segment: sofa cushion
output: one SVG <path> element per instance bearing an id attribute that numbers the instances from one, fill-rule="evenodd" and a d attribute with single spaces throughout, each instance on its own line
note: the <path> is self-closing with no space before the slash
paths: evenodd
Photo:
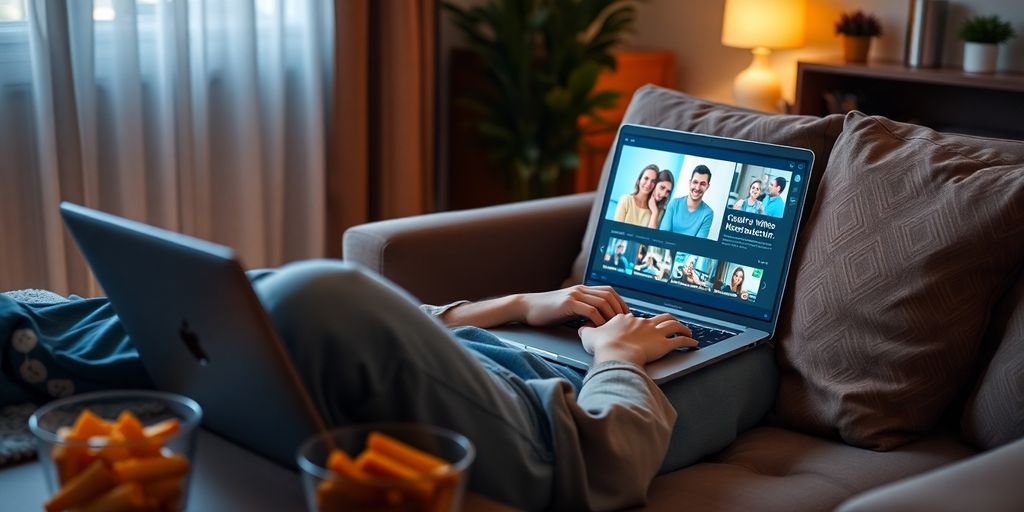
<path id="1" fill-rule="evenodd" d="M 986 360 L 965 407 L 961 423 L 966 438 L 975 445 L 987 449 L 994 448 L 1024 437 L 1024 363 L 1024 275 L 1019 275 L 1015 285 L 1002 301 L 993 318 L 985 344 Z"/>
<path id="2" fill-rule="evenodd" d="M 838 433 L 848 444 L 885 451 L 906 442 L 931 428 L 970 374 L 990 312 L 1024 261 L 1024 143 L 937 133 L 929 129 L 853 112 L 846 117 L 844 129 L 834 148 L 813 210 L 798 243 L 803 249 L 791 288 L 786 291 L 795 303 L 788 322 L 781 322 L 778 335 L 780 368 L 784 371 L 776 411 L 787 424 L 818 434 Z"/>
<path id="3" fill-rule="evenodd" d="M 787 115 L 773 115 L 720 104 L 690 96 L 674 90 L 650 85 L 641 88 L 635 93 L 626 111 L 623 122 L 644 125 L 807 148 L 815 152 L 815 160 L 808 186 L 808 202 L 804 211 L 808 213 L 819 180 L 824 170 L 832 147 L 842 128 L 843 117 L 837 114 L 826 117 Z M 589 252 L 604 201 L 611 162 L 609 157 L 605 162 L 600 183 L 580 252 L 573 265 L 571 274 L 564 285 L 581 284 L 586 267 Z M 609 156 L 615 153 L 614 144 L 609 152 Z"/>
<path id="4" fill-rule="evenodd" d="M 710 511 L 721 510 L 794 511 L 829 510 L 856 493 L 968 457 L 975 453 L 973 449 L 948 437 L 932 436 L 890 452 L 873 452 L 774 427 L 761 427 L 744 433 L 731 446 L 709 461 L 657 477 L 649 490 L 647 511 L 694 510 Z"/>

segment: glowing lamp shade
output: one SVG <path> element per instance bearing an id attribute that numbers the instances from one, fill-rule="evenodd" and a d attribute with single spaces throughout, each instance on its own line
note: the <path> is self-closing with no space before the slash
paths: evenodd
<path id="1" fill-rule="evenodd" d="M 726 46 L 751 49 L 753 56 L 751 65 L 737 76 L 734 82 L 734 99 L 738 105 L 765 111 L 776 111 L 781 95 L 780 81 L 767 63 L 771 49 L 794 48 L 804 45 L 806 0 L 726 0 L 721 41 Z"/>

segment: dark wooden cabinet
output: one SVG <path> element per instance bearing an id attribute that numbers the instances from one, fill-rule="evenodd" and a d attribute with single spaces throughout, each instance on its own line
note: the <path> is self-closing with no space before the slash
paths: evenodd
<path id="1" fill-rule="evenodd" d="M 857 109 L 872 115 L 882 115 L 895 120 L 924 125 L 941 131 L 1017 139 L 1024 139 L 1024 74 L 1002 73 L 987 75 L 965 73 L 958 69 L 916 69 L 897 64 L 879 63 L 853 64 L 798 62 L 795 110 L 801 114 L 820 115 Z"/>

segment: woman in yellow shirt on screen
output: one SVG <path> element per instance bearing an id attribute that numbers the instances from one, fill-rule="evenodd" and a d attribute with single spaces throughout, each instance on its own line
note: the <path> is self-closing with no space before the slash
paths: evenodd
<path id="1" fill-rule="evenodd" d="M 614 218 L 617 221 L 657 229 L 666 206 L 671 195 L 674 184 L 674 176 L 668 170 L 660 170 L 656 165 L 652 164 L 645 167 L 641 172 L 636 181 L 634 192 L 620 197 Z"/>

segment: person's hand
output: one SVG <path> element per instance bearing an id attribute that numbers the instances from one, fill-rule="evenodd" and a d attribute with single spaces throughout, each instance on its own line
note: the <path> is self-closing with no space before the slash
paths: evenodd
<path id="1" fill-rule="evenodd" d="M 629 314 L 616 315 L 601 327 L 581 327 L 579 332 L 584 348 L 593 355 L 595 365 L 605 361 L 615 360 L 629 362 L 641 366 L 660 358 L 676 348 L 697 346 L 697 342 L 693 339 L 691 330 L 667 312 L 650 318 L 639 318 Z"/>
<path id="2" fill-rule="evenodd" d="M 659 209 L 657 204 L 658 202 L 655 197 L 655 195 L 653 192 L 649 195 L 648 202 L 648 208 L 652 215 L 656 215 Z"/>
<path id="3" fill-rule="evenodd" d="M 593 325 L 602 325 L 608 320 L 619 314 L 628 313 L 629 309 L 623 299 L 609 286 L 592 287 L 578 285 L 567 288 L 548 292 L 525 294 L 519 296 L 520 318 L 523 323 L 535 326 L 550 325 L 567 321 L 578 316 L 586 317 Z"/>

